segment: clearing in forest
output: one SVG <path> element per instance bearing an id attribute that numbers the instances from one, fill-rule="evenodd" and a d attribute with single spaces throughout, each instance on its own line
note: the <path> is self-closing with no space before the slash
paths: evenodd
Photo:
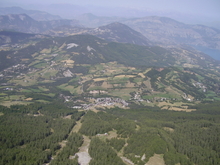
<path id="1" fill-rule="evenodd" d="M 145 165 L 165 165 L 164 158 L 163 160 L 163 155 L 155 154 L 154 153 L 154 157 L 153 155 Z"/>
<path id="2" fill-rule="evenodd" d="M 82 124 L 81 122 L 82 118 L 80 120 L 76 122 L 76 124 L 73 128 L 71 132 L 74 133 L 78 133 L 79 129 L 81 128 Z"/>
<path id="3" fill-rule="evenodd" d="M 91 141 L 89 138 L 89 137 L 83 135 L 84 141 L 81 147 L 79 148 L 79 152 L 75 154 L 78 156 L 78 161 L 80 165 L 89 165 L 90 160 L 92 159 L 89 154 L 88 151 L 89 146 Z"/>

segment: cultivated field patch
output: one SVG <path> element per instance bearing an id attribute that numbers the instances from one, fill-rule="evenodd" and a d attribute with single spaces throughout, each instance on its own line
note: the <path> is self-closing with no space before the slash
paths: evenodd
<path id="1" fill-rule="evenodd" d="M 92 80 L 96 81 L 94 82 L 105 81 L 107 80 L 107 78 L 96 78 Z"/>

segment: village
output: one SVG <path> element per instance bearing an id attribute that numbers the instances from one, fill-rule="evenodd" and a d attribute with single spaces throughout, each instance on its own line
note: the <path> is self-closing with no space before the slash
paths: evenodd
<path id="1" fill-rule="evenodd" d="M 0 73 L 0 77 L 5 78 L 3 77 L 7 77 L 14 74 L 20 74 L 20 71 L 28 68 L 29 67 L 24 64 L 18 64 L 16 65 L 15 65 L 11 67 L 5 69 Z"/>
<path id="2" fill-rule="evenodd" d="M 107 97 L 103 98 L 95 98 L 90 97 L 86 98 L 83 98 L 93 103 L 88 104 L 84 104 L 76 105 L 72 106 L 72 108 L 77 109 L 82 109 L 87 110 L 97 107 L 101 107 L 99 106 L 104 107 L 114 106 L 127 107 L 129 105 L 125 100 L 118 98 Z M 71 100 L 71 96 L 66 96 L 62 95 L 62 96 L 65 100 L 65 102 L 69 102 Z M 82 100 L 76 100 L 78 101 L 74 101 L 74 103 L 80 102 Z"/>
<path id="3" fill-rule="evenodd" d="M 205 92 L 207 91 L 207 87 L 203 85 L 203 84 L 199 82 L 194 82 L 196 83 L 192 83 L 194 87 L 195 86 L 196 88 L 200 88 L 204 91 L 202 92 Z"/>

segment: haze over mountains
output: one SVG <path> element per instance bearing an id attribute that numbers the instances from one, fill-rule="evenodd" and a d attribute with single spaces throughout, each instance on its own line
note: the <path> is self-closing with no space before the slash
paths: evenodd
<path id="1" fill-rule="evenodd" d="M 4 8 L 0 8 L 0 15 L 17 14 L 25 14 L 29 15 L 29 16 L 37 21 L 43 21 L 56 20 L 61 19 L 61 17 L 57 15 L 53 15 L 46 12 L 41 11 L 37 10 L 26 10 L 20 7 L 6 7 Z"/>
<path id="2" fill-rule="evenodd" d="M 145 41 L 149 43 L 152 42 L 155 44 L 163 46 L 180 45 L 188 45 L 193 47 L 210 55 L 216 59 L 220 59 L 217 55 L 220 50 L 220 30 L 202 25 L 185 24 L 169 18 L 165 17 L 151 16 L 138 18 L 106 17 L 102 17 L 96 16 L 92 14 L 84 14 L 73 19 L 61 19 L 61 17 L 44 12 L 33 10 L 25 10 L 19 7 L 15 7 L 9 8 L 1 8 L 0 11 L 1 14 L 7 14 L 0 16 L 0 29 L 6 29 L 29 33 L 36 33 L 53 35 L 57 36 L 61 36 L 75 34 L 86 34 L 84 33 L 95 35 L 102 38 L 104 34 L 108 40 L 120 42 L 124 42 L 129 35 L 123 34 L 122 31 L 131 28 L 136 31 L 136 32 L 132 31 L 132 35 L 137 35 L 137 32 L 140 38 L 142 38 L 142 45 L 146 45 Z M 122 35 L 119 40 L 115 39 L 114 40 L 116 33 Z M 130 41 L 125 41 L 128 43 L 141 44 L 136 41 L 131 41 L 131 37 Z M 118 22 L 122 23 L 121 26 L 116 26 L 116 24 L 111 24 L 114 22 Z M 125 25 L 130 26 L 125 29 Z M 125 38 L 121 41 L 122 37 L 126 37 Z M 90 29 L 93 28 L 98 28 L 96 29 Z"/>
<path id="3" fill-rule="evenodd" d="M 0 29 L 2 30 L 6 29 L 7 30 L 13 30 L 21 32 L 32 33 L 41 33 L 50 29 L 52 29 L 59 26 L 66 25 L 76 26 L 78 25 L 78 21 L 74 20 L 68 20 L 64 19 L 45 21 L 37 21 L 25 14 L 11 14 L 7 15 L 4 15 L 0 16 Z"/>

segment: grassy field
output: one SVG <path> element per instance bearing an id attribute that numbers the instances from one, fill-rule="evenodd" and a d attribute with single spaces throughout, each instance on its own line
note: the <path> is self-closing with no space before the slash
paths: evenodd
<path id="1" fill-rule="evenodd" d="M 156 94 L 146 95 L 142 96 L 144 100 L 145 99 L 154 99 L 155 97 L 160 98 L 168 98 L 173 99 L 171 98 L 176 98 L 176 95 L 173 94 L 160 93 Z"/>
<path id="2" fill-rule="evenodd" d="M 10 107 L 11 105 L 15 105 L 19 104 L 20 105 L 27 105 L 32 103 L 34 102 L 20 101 L 2 101 L 0 104 L 4 106 Z"/>
<path id="3" fill-rule="evenodd" d="M 51 48 L 47 49 L 43 49 L 40 53 L 45 54 L 50 54 L 52 50 Z"/>
<path id="4" fill-rule="evenodd" d="M 124 77 L 118 78 L 120 77 L 114 77 L 113 79 L 109 79 L 108 82 L 108 83 L 113 84 L 124 84 L 128 82 L 129 78 L 128 77 Z"/>
<path id="5" fill-rule="evenodd" d="M 113 96 L 116 96 L 125 100 L 129 100 L 131 96 L 130 93 L 139 90 L 137 89 L 129 88 L 125 88 L 119 89 L 121 88 L 117 89 L 116 89 L 109 91 L 109 94 Z"/>
<path id="6" fill-rule="evenodd" d="M 72 86 L 67 84 L 63 84 L 59 86 L 57 86 L 58 88 L 63 90 L 68 91 L 72 94 L 82 94 L 82 91 L 81 86 L 79 86 L 75 88 Z"/>
<path id="7" fill-rule="evenodd" d="M 169 110 L 178 111 L 182 111 L 189 112 L 196 111 L 196 109 L 189 109 L 188 106 L 190 105 L 194 105 L 189 103 L 188 105 L 187 105 L 183 103 L 179 102 L 169 103 L 171 102 L 160 102 L 156 105 L 162 108 L 160 109 Z"/>

